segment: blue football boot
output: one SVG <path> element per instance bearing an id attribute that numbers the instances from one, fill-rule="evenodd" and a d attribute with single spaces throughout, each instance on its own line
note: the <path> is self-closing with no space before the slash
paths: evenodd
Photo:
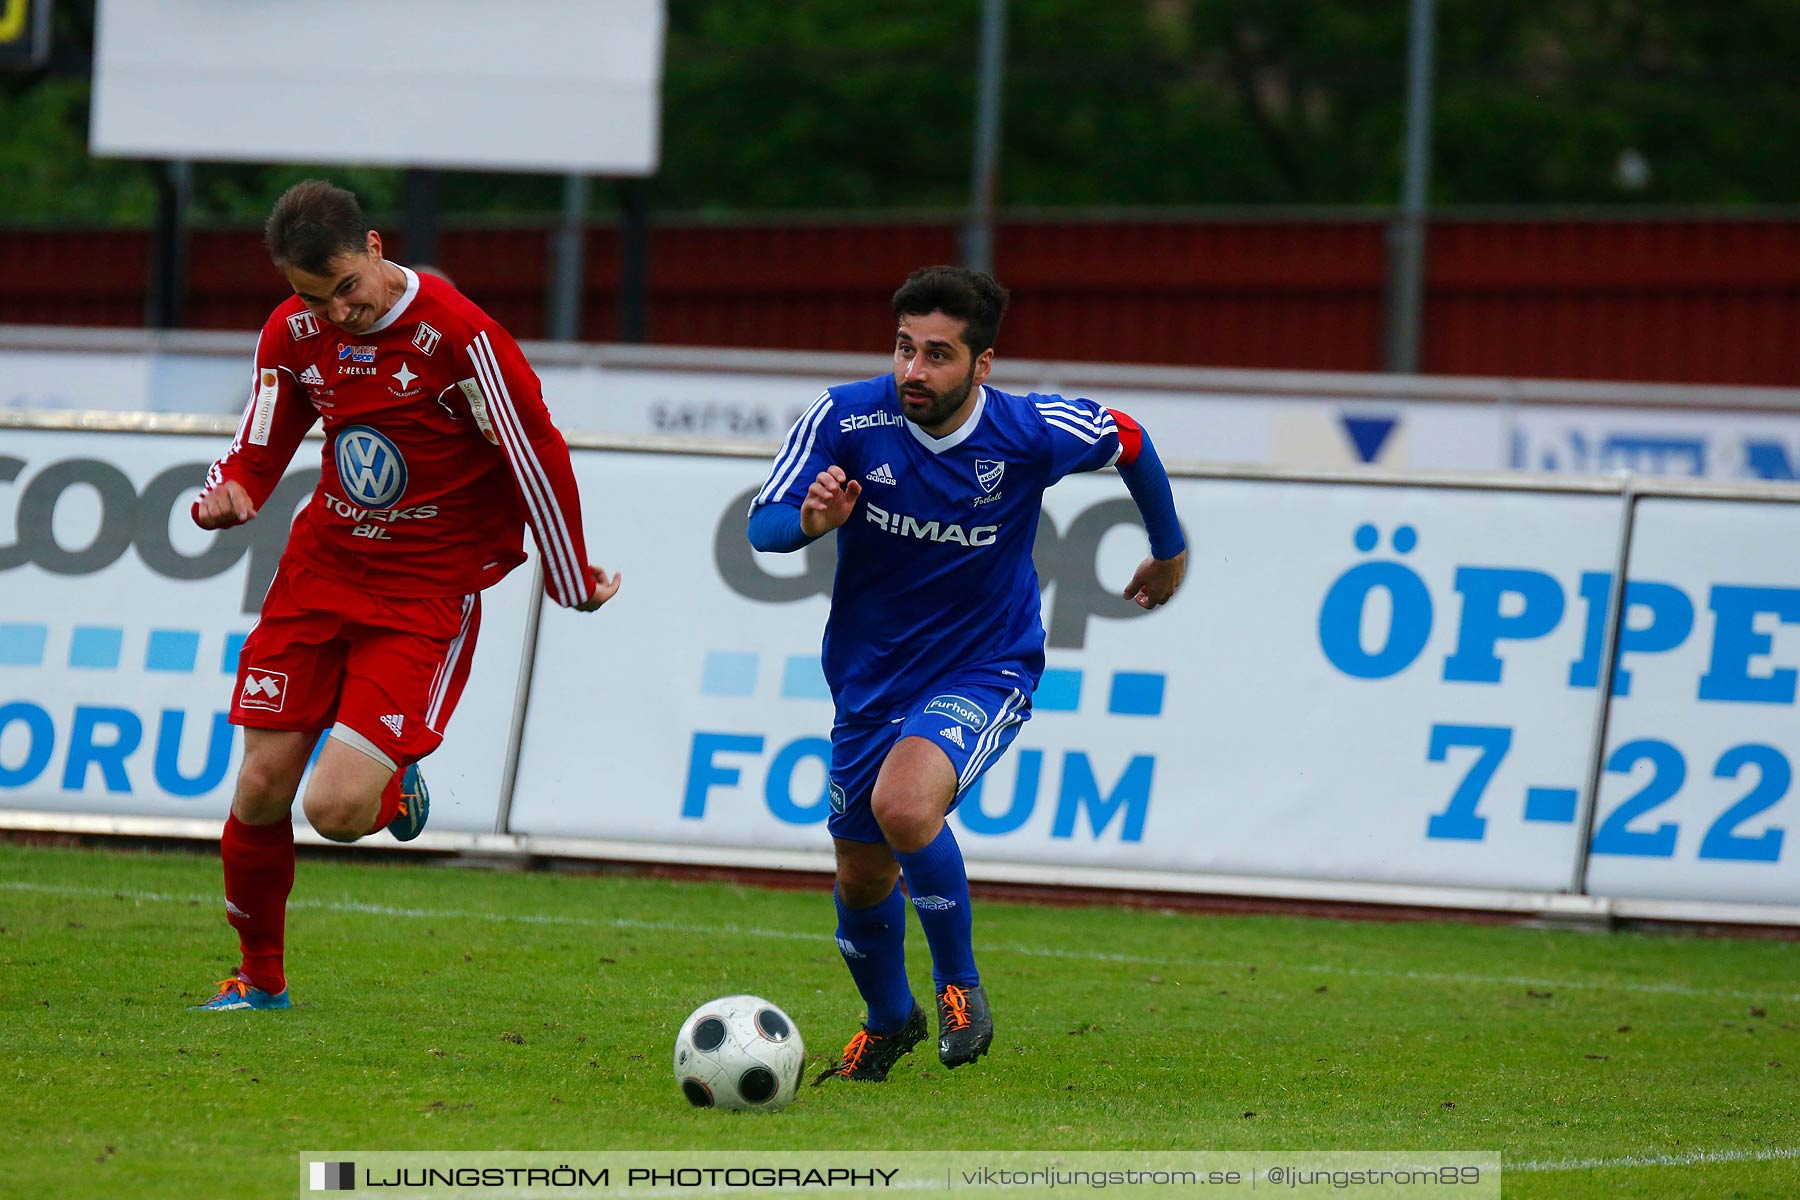
<path id="1" fill-rule="evenodd" d="M 288 989 L 272 994 L 251 984 L 240 972 L 218 983 L 219 991 L 211 1000 L 189 1007 L 194 1011 L 226 1011 L 250 1009 L 261 1010 L 285 1010 L 291 1007 Z"/>
<path id="2" fill-rule="evenodd" d="M 401 798 L 399 810 L 388 826 L 389 831 L 395 839 L 404 842 L 413 840 L 424 830 L 429 814 L 429 792 L 417 763 L 406 766 L 401 782 Z"/>

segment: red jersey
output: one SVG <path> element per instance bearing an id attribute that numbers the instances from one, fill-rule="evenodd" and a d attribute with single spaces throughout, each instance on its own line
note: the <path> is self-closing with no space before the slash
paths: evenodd
<path id="1" fill-rule="evenodd" d="M 577 492 L 566 444 L 543 403 L 540 383 L 511 336 L 477 306 L 441 279 L 404 269 L 407 291 L 367 333 L 351 335 L 317 318 L 297 296 L 276 308 L 259 335 L 253 395 L 230 448 L 207 472 L 208 490 L 232 479 L 244 487 L 260 511 L 314 420 L 323 419 L 325 437 L 320 484 L 293 524 L 285 553 L 325 576 L 381 595 L 455 597 L 490 587 L 523 560 L 522 526 L 530 525 L 542 555 L 547 595 L 563 607 L 580 604 L 592 593 Z"/>

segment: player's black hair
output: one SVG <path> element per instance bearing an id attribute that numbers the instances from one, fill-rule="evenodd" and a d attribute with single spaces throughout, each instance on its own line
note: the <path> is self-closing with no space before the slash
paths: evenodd
<path id="1" fill-rule="evenodd" d="M 939 312 L 964 322 L 962 339 L 975 357 L 994 346 L 1010 293 L 988 272 L 947 265 L 935 265 L 914 270 L 894 294 L 891 309 L 895 319 Z"/>
<path id="2" fill-rule="evenodd" d="M 264 238 L 268 252 L 278 268 L 297 268 L 315 276 L 325 274 L 332 259 L 343 253 L 361 253 L 365 250 L 368 225 L 355 195 L 324 180 L 308 179 L 290 186 L 277 201 L 265 225 Z"/>

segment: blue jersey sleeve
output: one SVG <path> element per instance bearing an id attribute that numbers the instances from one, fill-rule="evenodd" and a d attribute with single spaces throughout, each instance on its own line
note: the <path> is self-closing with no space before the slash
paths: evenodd
<path id="1" fill-rule="evenodd" d="M 768 504 L 781 503 L 798 507 L 804 500 L 810 486 L 820 472 L 833 465 L 835 448 L 830 417 L 834 404 L 832 394 L 828 391 L 821 394 L 796 422 L 785 439 L 768 476 L 752 501 L 751 511 Z"/>
<path id="2" fill-rule="evenodd" d="M 1049 472 L 1047 484 L 1071 474 L 1101 469 L 1113 465 L 1121 453 L 1119 433 L 1112 415 L 1106 407 L 1087 399 L 1035 394 L 1030 398 L 1048 433 Z"/>

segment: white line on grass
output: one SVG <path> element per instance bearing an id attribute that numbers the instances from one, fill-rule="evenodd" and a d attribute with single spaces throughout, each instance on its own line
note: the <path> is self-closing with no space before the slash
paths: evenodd
<path id="1" fill-rule="evenodd" d="M 1643 1154 L 1612 1158 L 1596 1158 L 1547 1161 L 1504 1162 L 1503 1171 L 1540 1172 L 1559 1172 L 1648 1167 L 1658 1167 L 1771 1161 L 1800 1159 L 1800 1148 L 1765 1148 L 1752 1150 L 1698 1150 L 1669 1154 Z"/>
<path id="2" fill-rule="evenodd" d="M 1764 1001 L 1800 1002 L 1800 993 L 1780 993 L 1627 981 L 1605 982 L 1351 967 L 1331 964 L 1283 963 L 1250 963 L 1242 961 L 1145 956 L 987 943 L 982 951 L 1033 957 L 1154 966 L 1243 971 L 1253 967 L 1273 972 L 1285 969 L 1318 974 L 1465 985 L 1631 991 L 1638 993 Z M 825 935 L 817 931 L 789 931 L 734 924 L 702 925 L 623 918 L 594 918 L 397 907 L 350 900 L 291 899 L 288 908 L 437 920 L 476 920 L 557 926 L 626 929 L 714 935 L 718 934 L 798 941 L 821 941 Z M 222 902 L 220 895 L 188 896 L 0 880 L 0 889 L 48 894 L 110 897 L 139 902 L 212 905 Z"/>

